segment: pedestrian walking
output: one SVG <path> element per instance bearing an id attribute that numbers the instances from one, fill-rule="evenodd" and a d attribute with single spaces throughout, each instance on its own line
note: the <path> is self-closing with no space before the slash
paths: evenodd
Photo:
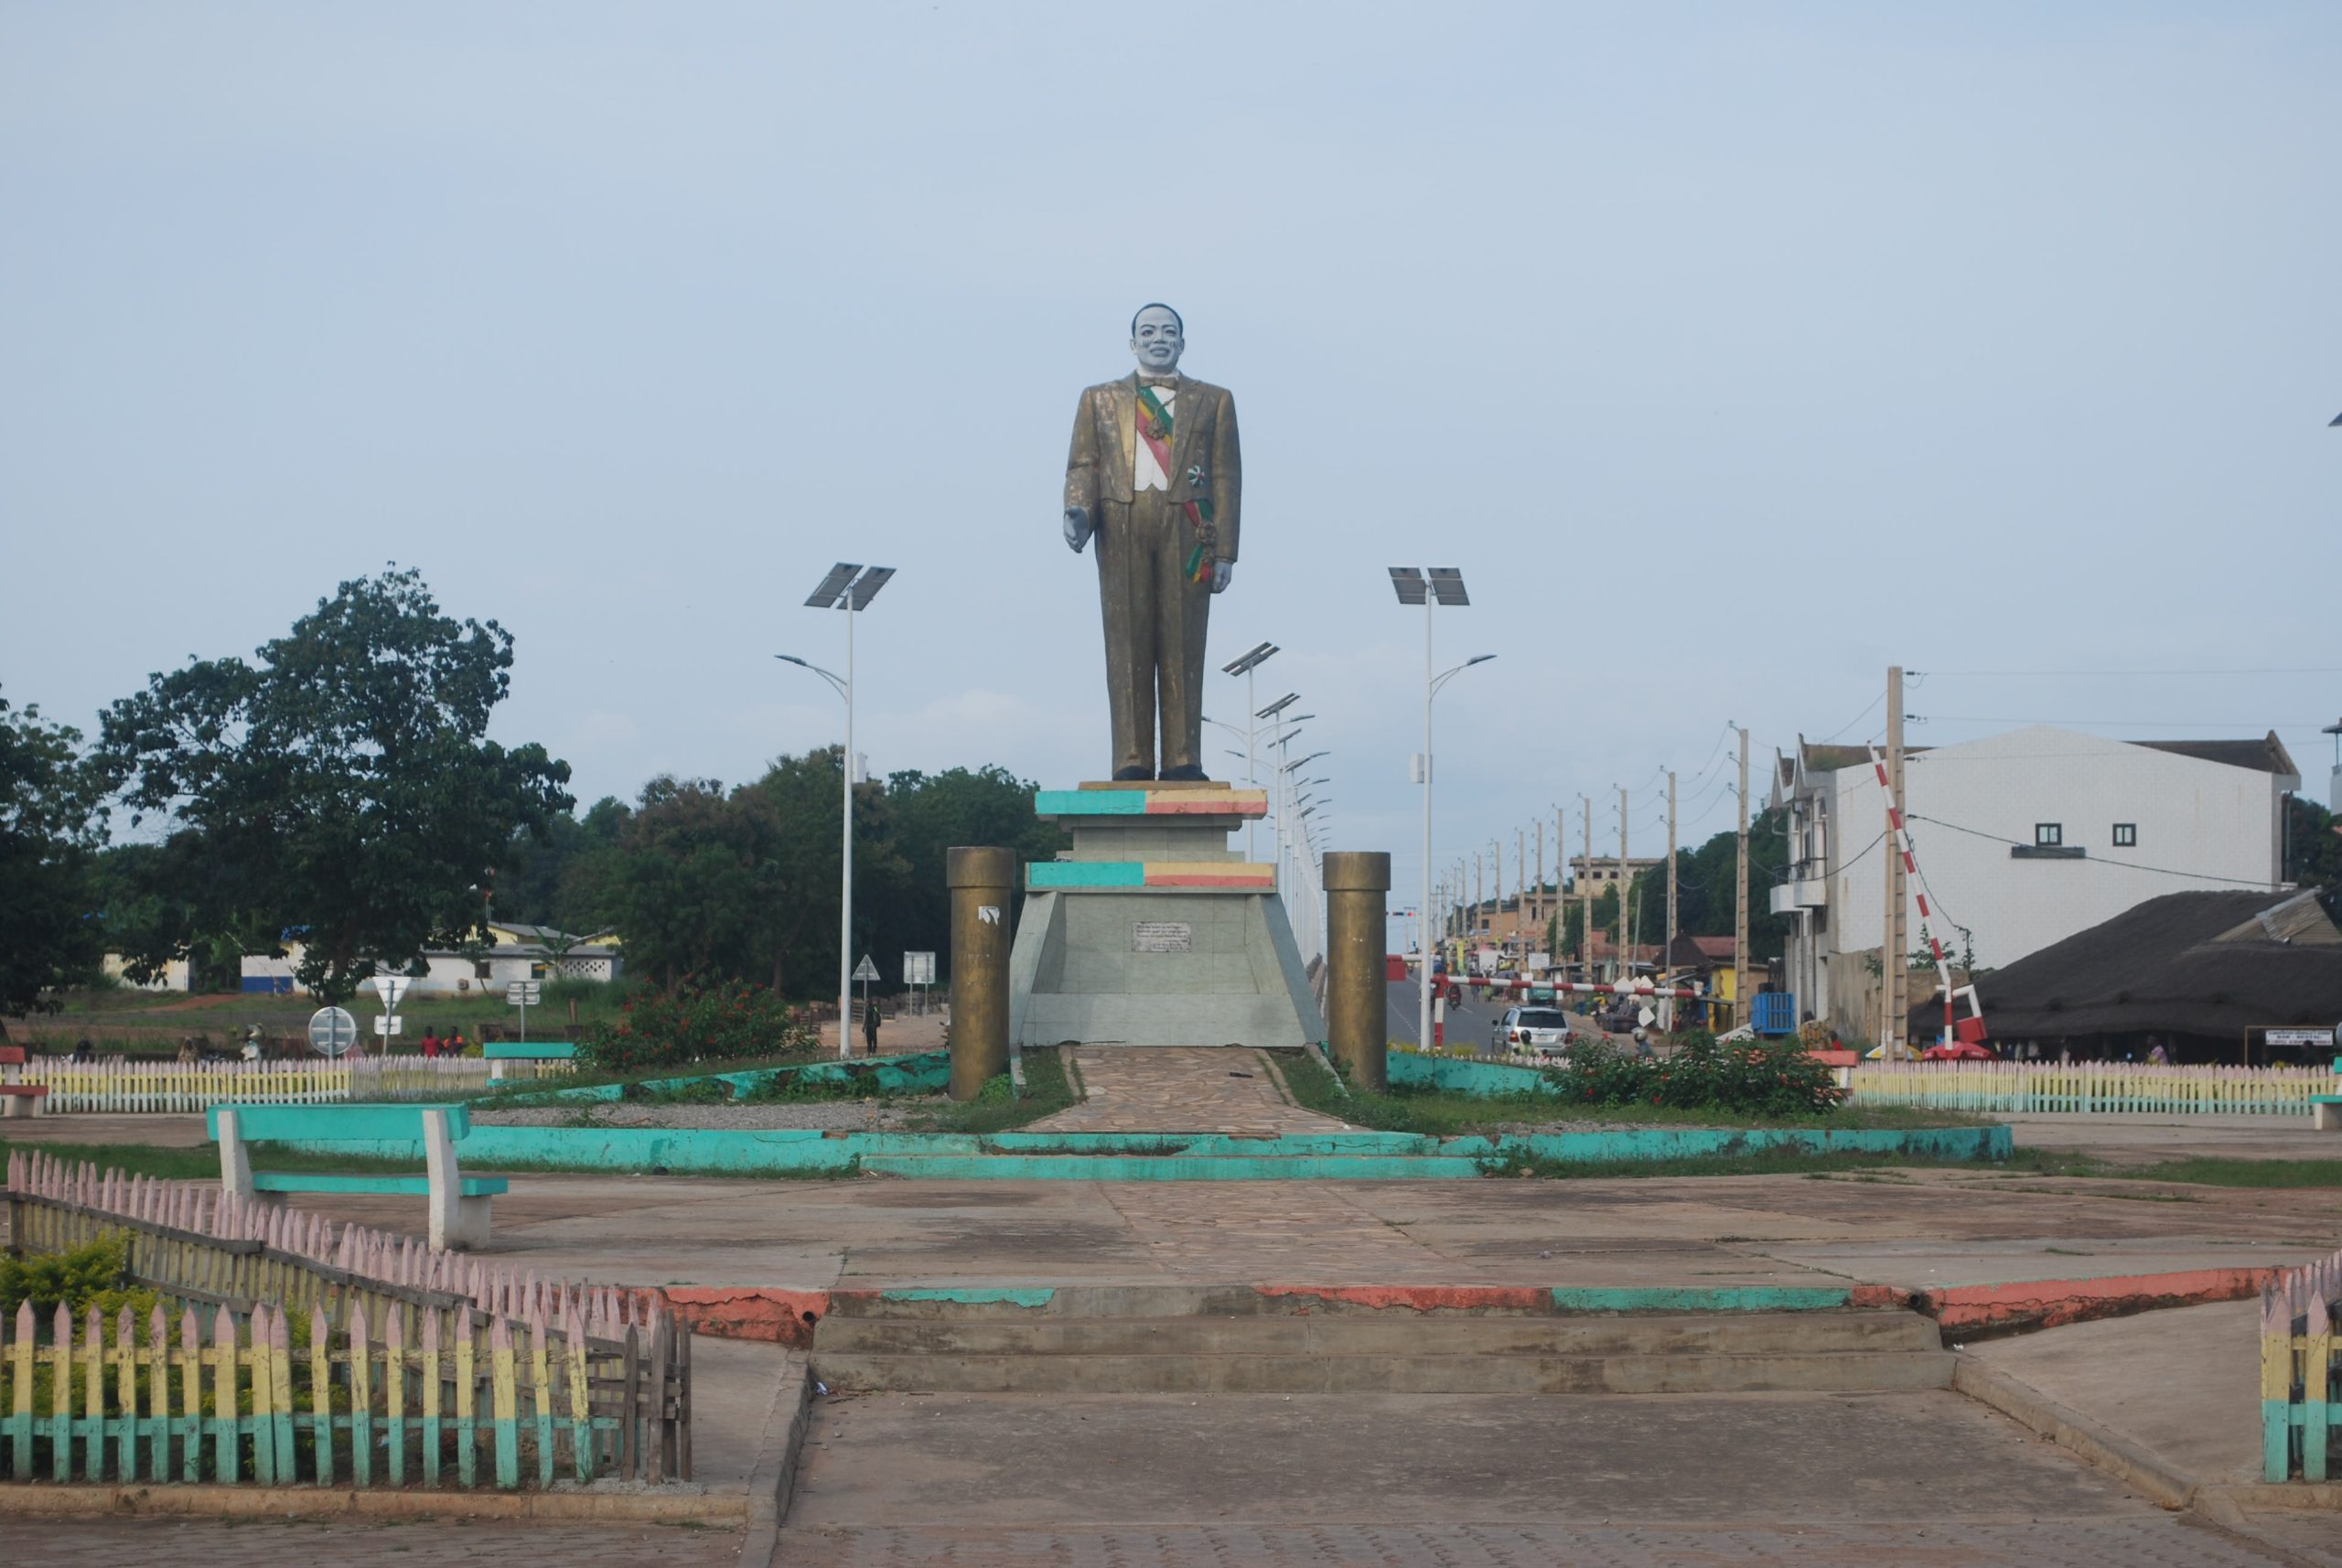
<path id="1" fill-rule="evenodd" d="M 874 1002 L 865 1003 L 863 1020 L 863 1032 L 865 1042 L 865 1054 L 872 1056 L 878 1054 L 878 1043 L 880 1021 L 877 1004 Z"/>

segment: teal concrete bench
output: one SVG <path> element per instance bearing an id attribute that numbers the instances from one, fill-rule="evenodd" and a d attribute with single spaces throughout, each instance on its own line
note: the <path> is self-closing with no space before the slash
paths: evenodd
<path id="1" fill-rule="evenodd" d="M 504 1177 L 464 1177 L 457 1166 L 454 1144 L 469 1134 L 468 1109 L 461 1104 L 355 1104 L 296 1105 L 226 1104 L 211 1107 L 208 1114 L 211 1138 L 220 1144 L 223 1191 L 249 1201 L 270 1201 L 295 1192 L 425 1196 L 429 1203 L 429 1242 L 435 1249 L 463 1250 L 485 1247 L 489 1238 L 492 1197 L 509 1188 Z M 318 1143 L 421 1142 L 424 1147 L 427 1173 L 424 1177 L 254 1172 L 250 1165 L 249 1144 L 268 1141 Z"/>
<path id="2" fill-rule="evenodd" d="M 2308 1101 L 2312 1108 L 2314 1129 L 2320 1132 L 2342 1130 L 2342 1093 L 2310 1096 Z M 2337 1077 L 2342 1077 L 2342 1058 L 2337 1058 L 2331 1066 Z"/>
<path id="3" fill-rule="evenodd" d="M 512 1061 L 575 1061 L 579 1047 L 575 1042 L 559 1042 L 495 1041 L 483 1045 L 483 1055 L 490 1063 L 490 1081 L 502 1081 L 506 1076 L 506 1064 Z"/>

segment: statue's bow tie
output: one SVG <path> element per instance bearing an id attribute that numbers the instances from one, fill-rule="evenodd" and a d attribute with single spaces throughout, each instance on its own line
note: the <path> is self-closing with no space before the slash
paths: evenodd
<path id="1" fill-rule="evenodd" d="M 1141 377 L 1141 385 L 1152 388 L 1167 388 L 1176 387 L 1177 381 L 1176 377 L 1166 377 L 1154 378 Z"/>

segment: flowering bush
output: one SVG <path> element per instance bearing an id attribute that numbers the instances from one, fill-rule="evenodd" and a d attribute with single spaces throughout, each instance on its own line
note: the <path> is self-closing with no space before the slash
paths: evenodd
<path id="1" fill-rule="evenodd" d="M 759 1058 L 811 1049 L 816 1041 L 809 1027 L 790 1022 L 787 1004 L 768 988 L 734 982 L 700 983 L 687 979 L 670 989 L 642 993 L 624 1002 L 617 1021 L 596 1021 L 587 1031 L 582 1053 L 593 1069 L 612 1073 L 632 1073 L 701 1062 Z"/>
<path id="2" fill-rule="evenodd" d="M 1758 1039 L 1723 1045 L 1703 1029 L 1684 1035 L 1671 1057 L 1647 1060 L 1606 1043 L 1576 1043 L 1566 1062 L 1547 1070 L 1565 1099 L 1580 1104 L 1705 1109 L 1768 1116 L 1814 1113 L 1834 1110 L 1842 1099 L 1830 1069 L 1813 1058 L 1794 1039 Z"/>

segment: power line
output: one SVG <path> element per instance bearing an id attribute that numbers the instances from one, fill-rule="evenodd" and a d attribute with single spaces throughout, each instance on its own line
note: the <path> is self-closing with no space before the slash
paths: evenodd
<path id="1" fill-rule="evenodd" d="M 2235 721 L 2178 720 L 2125 721 L 2084 717 L 2036 717 L 1928 714 L 1918 722 L 1978 723 L 2032 725 L 2068 725 L 2141 728 L 2301 729 L 2318 728 L 2320 720 L 2268 722 L 2262 720 Z"/>
<path id="2" fill-rule="evenodd" d="M 1934 675 L 1952 677 L 2002 677 L 2082 676 L 2094 677 L 2251 676 L 2315 674 L 2342 674 L 2342 667 L 2292 667 L 2284 668 L 2168 670 L 1999 670 L 1911 671 L 1913 675 Z"/>
<path id="3" fill-rule="evenodd" d="M 2243 887 L 2273 890 L 2272 884 L 2264 879 L 2242 879 L 2202 874 L 2094 856 L 2082 856 L 2085 864 L 2113 866 Z M 1911 812 L 1908 820 L 1928 822 L 1992 842 L 2021 848 L 2032 847 L 2020 841 Z"/>
<path id="4" fill-rule="evenodd" d="M 1822 737 L 1811 744 L 1829 744 L 1861 722 L 1885 703 L 1885 693 L 1883 689 L 1876 697 L 1851 720 L 1829 736 Z"/>

